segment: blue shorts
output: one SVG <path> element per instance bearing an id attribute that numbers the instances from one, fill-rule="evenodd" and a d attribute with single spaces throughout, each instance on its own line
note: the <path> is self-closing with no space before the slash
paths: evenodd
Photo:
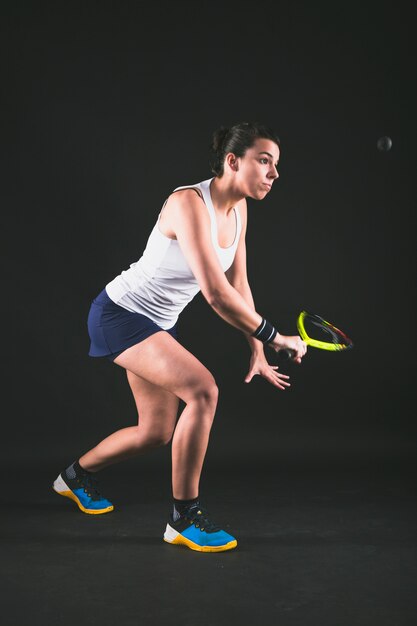
<path id="1" fill-rule="evenodd" d="M 113 302 L 104 288 L 91 303 L 87 323 L 90 340 L 89 356 L 96 357 L 106 357 L 112 361 L 126 349 L 140 342 L 155 333 L 164 330 L 149 318 L 144 315 L 135 312 L 131 312 Z M 177 340 L 177 324 L 166 331 Z"/>

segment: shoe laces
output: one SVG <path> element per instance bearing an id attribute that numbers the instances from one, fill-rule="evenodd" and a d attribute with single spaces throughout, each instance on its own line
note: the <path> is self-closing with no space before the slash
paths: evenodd
<path id="1" fill-rule="evenodd" d="M 220 530 L 220 526 L 212 521 L 209 516 L 209 512 L 205 509 L 199 506 L 196 506 L 187 511 L 183 516 L 192 523 L 198 528 L 202 531 L 211 532 L 215 532 Z"/>
<path id="2" fill-rule="evenodd" d="M 78 479 L 77 477 L 77 482 L 83 487 L 86 494 L 94 500 L 99 500 L 103 499 L 98 489 L 97 479 L 90 475 L 86 474 Z"/>

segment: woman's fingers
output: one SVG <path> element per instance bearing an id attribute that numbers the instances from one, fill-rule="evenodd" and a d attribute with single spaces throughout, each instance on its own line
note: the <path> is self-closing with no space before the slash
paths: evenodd
<path id="1" fill-rule="evenodd" d="M 269 366 L 256 369 L 258 368 L 252 368 L 248 373 L 245 379 L 245 382 L 250 382 L 254 375 L 261 375 L 269 382 L 280 389 L 284 390 L 292 385 L 287 381 L 290 377 L 289 375 L 276 371 L 280 368 L 277 366 Z"/>
<path id="2" fill-rule="evenodd" d="M 279 374 L 275 372 L 274 372 L 270 379 L 270 380 L 274 385 L 279 387 L 281 389 L 286 389 L 284 388 L 289 387 L 292 385 L 287 381 L 289 378 L 289 376 L 284 374 Z"/>

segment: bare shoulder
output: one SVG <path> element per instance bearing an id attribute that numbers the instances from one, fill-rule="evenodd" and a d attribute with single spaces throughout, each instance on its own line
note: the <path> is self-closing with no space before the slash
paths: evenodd
<path id="1" fill-rule="evenodd" d="M 171 238 L 176 239 L 176 234 L 179 224 L 185 221 L 195 223 L 199 223 L 207 226 L 209 223 L 209 217 L 207 211 L 202 211 L 201 208 L 204 203 L 200 190 L 196 188 L 186 188 L 188 189 L 179 190 L 171 193 L 168 197 L 161 212 L 160 221 L 160 228 L 163 233 Z"/>
<path id="2" fill-rule="evenodd" d="M 203 201 L 202 195 L 199 189 L 195 188 L 188 188 L 172 192 L 168 197 L 165 203 L 164 208 L 165 213 L 170 209 L 172 211 L 182 207 L 193 207 L 200 206 Z"/>

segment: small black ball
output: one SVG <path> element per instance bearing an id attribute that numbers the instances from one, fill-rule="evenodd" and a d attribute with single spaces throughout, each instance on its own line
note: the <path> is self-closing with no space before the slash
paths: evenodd
<path id="1" fill-rule="evenodd" d="M 377 141 L 377 146 L 378 150 L 385 152 L 390 150 L 392 146 L 392 141 L 390 137 L 388 136 L 381 136 Z"/>

